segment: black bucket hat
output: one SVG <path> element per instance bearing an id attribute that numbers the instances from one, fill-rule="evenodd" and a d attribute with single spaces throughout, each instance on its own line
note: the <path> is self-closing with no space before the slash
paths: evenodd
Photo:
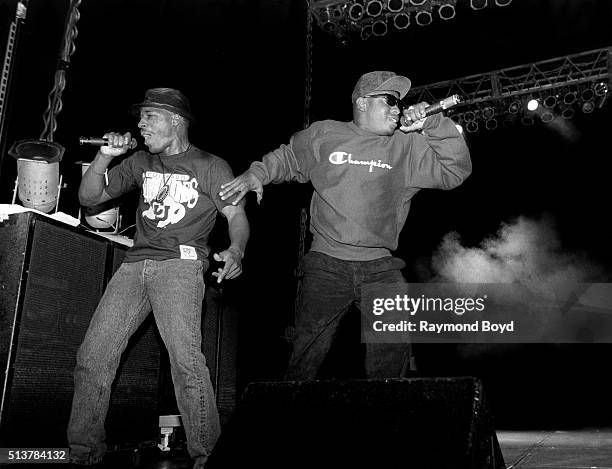
<path id="1" fill-rule="evenodd" d="M 177 114 L 193 122 L 193 115 L 190 106 L 189 101 L 181 91 L 170 88 L 153 88 L 146 91 L 144 101 L 140 103 L 132 105 L 130 111 L 138 117 L 141 107 L 149 107 L 163 109 Z"/>

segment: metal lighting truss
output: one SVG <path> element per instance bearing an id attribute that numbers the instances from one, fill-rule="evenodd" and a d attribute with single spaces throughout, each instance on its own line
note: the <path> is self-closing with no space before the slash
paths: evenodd
<path id="1" fill-rule="evenodd" d="M 341 42 L 347 42 L 347 36 L 357 32 L 363 41 L 375 36 L 384 36 L 391 30 L 403 30 L 414 24 L 418 26 L 427 26 L 433 22 L 435 16 L 444 21 L 452 20 L 456 15 L 456 4 L 461 1 L 467 4 L 468 0 L 307 0 L 310 12 L 322 30 L 335 35 Z M 513 0 L 469 0 L 469 5 L 474 10 L 481 10 L 485 8 L 491 3 L 498 7 L 505 7 L 511 4 Z"/>
<path id="2" fill-rule="evenodd" d="M 535 99 L 548 105 L 541 107 L 552 114 L 555 109 L 560 112 L 576 104 L 581 105 L 583 112 L 590 112 L 596 107 L 602 107 L 607 97 L 612 65 L 612 47 L 608 47 L 490 72 L 413 88 L 404 99 L 408 102 L 423 102 L 435 103 L 457 93 L 463 101 L 447 113 L 460 119 L 466 117 L 469 122 L 480 118 L 488 120 L 500 115 L 517 115 L 524 111 L 526 99 Z M 543 114 L 541 119 L 546 121 Z"/>
<path id="3" fill-rule="evenodd" d="M 309 4 L 310 12 L 319 26 L 323 31 L 334 35 L 341 40 L 346 40 L 351 33 L 358 33 L 362 40 L 366 40 L 373 36 L 384 36 L 392 29 L 403 30 L 414 24 L 425 27 L 433 22 L 435 11 L 441 20 L 452 20 L 455 16 L 455 7 L 458 0 L 312 0 Z M 512 2 L 507 0 L 502 3 L 495 3 L 499 6 L 504 6 Z"/>

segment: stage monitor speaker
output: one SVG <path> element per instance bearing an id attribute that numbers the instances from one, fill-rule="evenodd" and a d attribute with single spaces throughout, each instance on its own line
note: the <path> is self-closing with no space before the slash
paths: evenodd
<path id="1" fill-rule="evenodd" d="M 386 380 L 331 381 L 255 383 L 249 385 L 211 455 L 207 468 L 247 467 L 330 468 L 334 467 L 367 468 L 465 469 L 504 468 L 504 462 L 489 415 L 480 381 L 474 378 L 421 378 Z"/>
<path id="2" fill-rule="evenodd" d="M 76 355 L 98 302 L 124 248 L 102 237 L 85 232 L 33 213 L 11 215 L 0 223 L 0 367 L 4 372 L 0 411 L 0 446 L 33 447 L 62 447 L 66 445 L 66 432 L 73 392 L 73 373 Z M 132 340 L 124 356 L 114 387 L 107 423 L 108 444 L 119 446 L 136 439 L 142 441 L 157 437 L 157 399 L 159 368 L 159 343 L 150 321 Z"/>

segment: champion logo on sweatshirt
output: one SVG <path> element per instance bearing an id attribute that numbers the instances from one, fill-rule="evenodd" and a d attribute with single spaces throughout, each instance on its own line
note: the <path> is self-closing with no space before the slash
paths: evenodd
<path id="1" fill-rule="evenodd" d="M 332 152 L 329 156 L 329 160 L 332 164 L 337 165 L 347 164 L 369 166 L 369 172 L 371 173 L 374 167 L 383 168 L 381 169 L 391 170 L 392 166 L 379 160 L 356 160 L 352 159 L 352 154 L 350 153 L 339 151 L 335 151 L 337 152 Z"/>

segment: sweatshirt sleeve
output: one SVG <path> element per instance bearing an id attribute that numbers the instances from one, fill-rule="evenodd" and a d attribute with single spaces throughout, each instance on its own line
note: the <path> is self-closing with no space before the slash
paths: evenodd
<path id="1" fill-rule="evenodd" d="M 413 133 L 405 135 L 412 138 L 408 148 L 408 164 L 407 183 L 409 187 L 430 188 L 435 188 L 448 190 L 458 186 L 470 175 L 472 168 L 469 150 L 463 137 L 452 120 L 440 114 L 436 114 L 427 118 L 421 133 Z"/>
<path id="2" fill-rule="evenodd" d="M 310 181 L 310 172 L 313 168 L 316 162 L 312 143 L 313 135 L 312 125 L 310 128 L 296 133 L 291 138 L 289 144 L 283 145 L 263 157 L 261 162 L 257 161 L 252 163 L 249 170 L 258 177 L 263 184 L 278 183 L 291 181 L 306 182 Z"/>

